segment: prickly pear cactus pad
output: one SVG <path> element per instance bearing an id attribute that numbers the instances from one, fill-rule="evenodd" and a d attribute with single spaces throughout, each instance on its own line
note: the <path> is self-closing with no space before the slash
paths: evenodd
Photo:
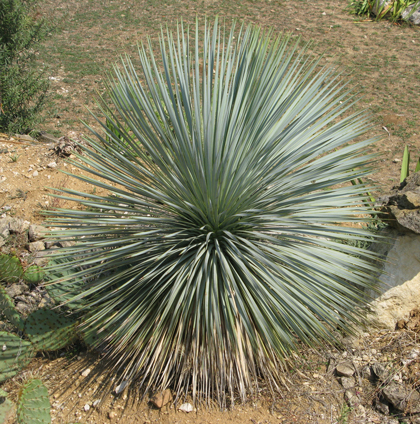
<path id="1" fill-rule="evenodd" d="M 22 264 L 21 266 L 20 260 L 16 257 L 8 255 L 0 255 L 0 281 L 11 283 L 17 282 L 21 277 L 23 273 Z"/>
<path id="2" fill-rule="evenodd" d="M 36 265 L 33 265 L 28 268 L 23 275 L 24 280 L 28 283 L 31 284 L 37 284 L 41 282 L 44 276 L 44 270 L 40 267 Z"/>
<path id="3" fill-rule="evenodd" d="M 44 278 L 46 282 L 50 281 L 54 281 L 54 284 L 50 285 L 46 284 L 45 288 L 50 296 L 59 304 L 64 304 L 71 309 L 78 307 L 80 307 L 83 301 L 79 299 L 70 301 L 76 294 L 80 293 L 80 291 L 85 284 L 81 277 L 73 278 L 71 277 L 72 273 L 69 269 L 65 270 L 55 269 L 51 272 L 47 272 Z M 51 261 L 51 265 L 55 266 L 61 263 L 69 262 L 61 259 L 59 260 Z M 61 278 L 65 281 L 60 282 Z"/>
<path id="4" fill-rule="evenodd" d="M 15 308 L 13 301 L 7 293 L 3 286 L 0 285 L 0 314 L 4 315 L 10 322 L 14 326 L 22 332 L 24 328 L 24 320 Z"/>
<path id="5" fill-rule="evenodd" d="M 30 361 L 33 355 L 32 343 L 23 340 L 19 337 L 13 334 L 5 332 L 0 332 L 0 383 L 12 377 L 22 370 Z"/>
<path id="6" fill-rule="evenodd" d="M 6 423 L 9 418 L 10 418 L 14 411 L 15 407 L 14 403 L 7 398 L 8 394 L 8 393 L 0 389 L 0 423 Z"/>
<path id="7" fill-rule="evenodd" d="M 51 423 L 49 394 L 47 389 L 39 379 L 32 379 L 20 389 L 17 410 L 17 420 L 18 424 L 47 424 Z"/>
<path id="8" fill-rule="evenodd" d="M 76 321 L 48 309 L 42 308 L 30 314 L 26 320 L 25 325 L 25 332 L 32 343 L 36 351 L 53 351 L 64 347 L 74 340 L 76 334 L 75 329 L 76 325 Z"/>

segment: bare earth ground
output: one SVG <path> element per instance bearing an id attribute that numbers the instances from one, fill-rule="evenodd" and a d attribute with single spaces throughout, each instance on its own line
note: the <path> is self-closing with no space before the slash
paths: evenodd
<path id="1" fill-rule="evenodd" d="M 89 132 L 80 124 L 81 119 L 98 128 L 86 107 L 96 113 L 95 92 L 103 93 L 105 76 L 123 51 L 135 57 L 137 44 L 150 36 L 155 42 L 162 24 L 174 29 L 178 18 L 193 24 L 196 16 L 211 18 L 217 14 L 229 24 L 233 18 L 298 35 L 305 41 L 315 40 L 312 50 L 317 54 L 325 53 L 323 63 L 341 66 L 343 82 L 353 78 L 363 98 L 357 107 L 369 109 L 374 125 L 367 136 L 384 135 L 371 150 L 382 154 L 371 182 L 378 185 L 375 194 L 385 191 L 399 182 L 400 161 L 405 144 L 409 146 L 412 154 L 412 171 L 420 153 L 420 28 L 383 22 L 357 21 L 345 12 L 346 1 L 319 0 L 259 1 L 128 0 L 122 1 L 96 0 L 64 1 L 46 1 L 42 11 L 59 26 L 40 50 L 39 63 L 45 65 L 51 81 L 51 102 L 45 113 L 45 121 L 41 128 L 59 137 L 65 135 L 78 139 Z M 159 411 L 137 402 L 138 394 L 128 391 L 117 397 L 110 394 L 113 388 L 103 389 L 107 395 L 99 407 L 85 412 L 82 408 L 96 399 L 95 388 L 105 388 L 105 370 L 93 365 L 99 361 L 97 356 L 84 353 L 63 352 L 63 357 L 37 357 L 22 375 L 11 380 L 2 386 L 15 396 L 21 380 L 31 374 L 39 375 L 48 386 L 54 407 L 53 412 L 54 422 L 119 423 L 123 424 L 155 422 L 168 424 L 201 423 L 330 423 L 388 422 L 380 415 L 358 416 L 357 408 L 347 412 L 343 391 L 327 363 L 338 360 L 346 351 L 323 352 L 321 356 L 312 351 L 304 350 L 291 370 L 285 373 L 280 393 L 274 400 L 262 381 L 262 391 L 246 405 L 227 411 L 201 409 L 191 414 L 176 412 L 173 407 Z M 24 218 L 32 223 L 40 223 L 45 219 L 38 213 L 43 209 L 57 207 L 78 207 L 73 204 L 48 198 L 49 187 L 66 187 L 88 192 L 92 190 L 90 186 L 61 174 L 59 170 L 79 172 L 54 153 L 53 145 L 38 142 L 33 144 L 0 137 L 0 213 Z M 412 349 L 419 346 L 416 334 L 402 331 L 394 334 L 373 334 L 363 337 L 347 353 L 356 359 L 373 349 L 399 370 L 405 347 Z M 376 391 L 359 384 L 365 405 L 371 405 Z M 82 378 L 80 372 L 89 367 L 93 370 L 88 379 Z M 416 387 L 419 376 L 412 376 L 408 368 L 407 375 Z M 58 167 L 47 167 L 55 161 Z M 403 345 L 394 342 L 404 339 Z"/>

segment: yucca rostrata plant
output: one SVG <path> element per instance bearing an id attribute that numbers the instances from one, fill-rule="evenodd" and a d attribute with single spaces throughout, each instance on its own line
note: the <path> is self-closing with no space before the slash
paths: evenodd
<path id="1" fill-rule="evenodd" d="M 364 288 L 374 286 L 368 252 L 342 243 L 343 238 L 365 240 L 370 234 L 361 228 L 342 223 L 368 221 L 372 212 L 359 197 L 368 190 L 364 184 L 351 185 L 349 181 L 368 175 L 371 158 L 364 149 L 372 140 L 347 144 L 366 131 L 368 124 L 362 112 L 338 119 L 354 102 L 331 68 L 318 69 L 319 62 L 298 49 L 299 41 L 284 35 L 277 37 L 251 26 L 226 34 L 216 23 L 202 32 L 197 27 L 194 38 L 181 24 L 176 35 L 169 33 L 161 39 L 162 67 L 158 65 L 151 48 L 138 48 L 143 75 L 140 79 L 128 57 L 116 71 L 109 88 L 113 106 L 104 110 L 108 124 L 102 124 L 105 136 L 92 130 L 97 139 L 89 139 L 91 148 L 84 148 L 80 168 L 92 176 L 76 177 L 107 191 L 104 195 L 61 190 L 61 197 L 77 199 L 86 209 L 49 211 L 51 224 L 68 228 L 54 234 L 61 239 L 75 237 L 77 245 L 56 251 L 56 259 L 65 258 L 56 268 L 63 272 L 83 264 L 83 270 L 57 279 L 56 284 L 73 295 L 72 308 L 85 312 L 85 330 L 109 346 L 108 353 L 126 380 L 138 377 L 142 387 L 158 389 L 170 386 L 179 394 L 191 387 L 194 398 L 216 395 L 221 403 L 226 392 L 245 399 L 260 375 L 277 382 L 280 361 L 302 342 L 312 345 L 333 341 L 336 327 L 348 332 L 360 320 L 357 310 Z"/>

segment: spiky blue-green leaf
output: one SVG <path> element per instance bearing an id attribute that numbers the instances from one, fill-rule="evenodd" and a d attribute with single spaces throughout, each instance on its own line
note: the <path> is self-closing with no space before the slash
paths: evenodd
<path id="1" fill-rule="evenodd" d="M 298 48 L 300 40 L 250 26 L 225 32 L 217 22 L 202 32 L 197 27 L 194 37 L 182 24 L 176 34 L 161 35 L 161 62 L 156 59 L 151 46 L 139 48 L 141 75 L 127 57 L 108 83 L 112 106 L 104 108 L 103 133 L 95 131 L 77 165 L 85 173 L 75 177 L 96 186 L 98 192 L 83 193 L 63 188 L 58 196 L 79 201 L 86 208 L 51 211 L 50 225 L 68 228 L 54 233 L 56 237 L 74 237 L 77 245 L 54 251 L 55 259 L 68 258 L 68 262 L 54 268 L 73 272 L 66 280 L 73 302 L 84 300 L 75 308 L 85 315 L 84 326 L 99 335 L 124 380 L 137 377 L 144 388 L 162 389 L 170 385 L 179 393 L 191 387 L 194 397 L 216 394 L 222 403 L 225 391 L 238 394 L 244 400 L 261 374 L 276 383 L 279 377 L 279 363 L 301 342 L 313 345 L 334 341 L 336 327 L 347 333 L 359 322 L 365 289 L 374 287 L 374 267 L 369 260 L 375 255 L 342 240 L 369 241 L 372 235 L 359 224 L 372 219 L 367 185 L 350 183 L 369 174 L 372 158 L 365 149 L 374 139 L 353 142 L 371 126 L 364 112 L 351 113 L 355 100 L 332 68 L 322 68 L 317 60 Z M 73 280 L 83 277 L 84 286 L 72 286 Z"/>

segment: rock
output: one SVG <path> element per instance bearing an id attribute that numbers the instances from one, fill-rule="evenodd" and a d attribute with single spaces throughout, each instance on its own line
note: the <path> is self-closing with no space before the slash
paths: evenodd
<path id="1" fill-rule="evenodd" d="M 86 377 L 90 374 L 91 370 L 88 368 L 82 372 L 81 375 L 84 377 Z"/>
<path id="2" fill-rule="evenodd" d="M 51 308 L 54 306 L 55 306 L 55 301 L 51 298 L 47 292 L 45 292 L 42 294 L 42 298 L 38 306 L 39 309 L 44 308 L 44 307 Z"/>
<path id="3" fill-rule="evenodd" d="M 398 322 L 402 320 L 408 320 L 410 312 L 420 306 L 420 236 L 415 234 L 401 233 L 397 230 L 393 229 L 384 229 L 379 234 L 388 238 L 387 243 L 377 243 L 370 249 L 381 255 L 380 269 L 378 277 L 379 281 L 381 281 L 380 294 L 367 293 L 374 300 L 370 302 L 369 308 L 370 310 L 367 319 L 370 324 L 378 328 L 386 328 L 394 330 Z"/>
<path id="4" fill-rule="evenodd" d="M 113 419 L 117 417 L 117 414 L 115 412 L 111 411 L 108 412 L 108 417 L 109 419 Z"/>
<path id="5" fill-rule="evenodd" d="M 57 242 L 55 241 L 46 241 L 44 242 L 45 244 L 46 249 L 49 249 L 56 245 Z"/>
<path id="6" fill-rule="evenodd" d="M 405 328 L 407 324 L 407 321 L 403 319 L 399 320 L 396 324 L 396 329 L 399 329 L 400 330 Z"/>
<path id="7" fill-rule="evenodd" d="M 20 141 L 27 142 L 35 142 L 36 140 L 30 136 L 25 134 L 20 134 L 22 135 L 16 134 L 15 133 L 15 138 Z"/>
<path id="8" fill-rule="evenodd" d="M 182 404 L 179 408 L 179 410 L 187 413 L 192 412 L 194 410 L 193 406 L 189 403 L 186 403 Z"/>
<path id="9" fill-rule="evenodd" d="M 37 177 L 39 174 L 37 170 L 35 170 L 32 175 L 33 177 Z"/>
<path id="10" fill-rule="evenodd" d="M 32 253 L 40 251 L 45 250 L 45 246 L 44 242 L 40 241 L 34 241 L 36 242 L 32 242 L 27 245 L 28 250 Z"/>
<path id="11" fill-rule="evenodd" d="M 5 218 L 0 219 L 0 236 L 4 237 L 2 238 L 6 238 L 10 235 L 9 226 L 9 222 L 13 219 L 9 217 L 7 217 Z"/>
<path id="12" fill-rule="evenodd" d="M 85 404 L 83 408 L 85 412 L 88 412 L 90 409 L 90 405 L 89 404 Z"/>
<path id="13" fill-rule="evenodd" d="M 47 166 L 49 168 L 53 169 L 57 167 L 57 163 L 54 161 L 50 162 Z"/>
<path id="14" fill-rule="evenodd" d="M 29 226 L 29 233 L 28 231 L 29 240 L 32 242 L 38 241 L 44 239 L 46 231 L 47 231 L 45 227 L 38 225 L 33 224 Z"/>
<path id="15" fill-rule="evenodd" d="M 37 309 L 38 308 L 33 306 L 35 305 L 30 305 L 24 302 L 21 301 L 16 304 L 16 310 L 25 316 L 29 314 Z"/>
<path id="16" fill-rule="evenodd" d="M 57 155 L 61 156 L 62 157 L 67 157 L 72 155 L 72 153 L 76 150 L 80 152 L 80 149 L 75 142 L 71 140 L 68 137 L 64 136 L 59 139 L 59 140 L 57 144 L 54 149 Z"/>
<path id="17" fill-rule="evenodd" d="M 414 5 L 410 5 L 412 6 L 407 7 L 402 14 L 402 19 L 403 19 L 415 25 L 420 25 L 420 7 L 419 7 L 409 16 L 413 9 Z"/>
<path id="18" fill-rule="evenodd" d="M 389 415 L 389 406 L 388 402 L 384 399 L 380 398 L 381 399 L 376 399 L 373 404 L 376 410 L 385 415 Z"/>
<path id="19" fill-rule="evenodd" d="M 150 399 L 150 401 L 156 408 L 160 409 L 167 404 L 173 400 L 173 397 L 170 389 L 167 389 L 162 392 L 155 393 Z"/>
<path id="20" fill-rule="evenodd" d="M 356 383 L 355 379 L 352 377 L 339 377 L 339 381 L 345 390 L 346 389 L 351 389 L 355 387 Z"/>
<path id="21" fill-rule="evenodd" d="M 96 400 L 92 403 L 92 407 L 96 408 L 100 403 L 101 401 L 102 400 L 98 399 Z"/>
<path id="22" fill-rule="evenodd" d="M 388 378 L 389 374 L 389 373 L 385 368 L 384 366 L 378 363 L 374 363 L 371 367 L 371 369 L 374 374 L 379 380 L 384 381 Z"/>
<path id="23" fill-rule="evenodd" d="M 6 238 L 0 235 L 0 247 L 6 244 Z"/>
<path id="24" fill-rule="evenodd" d="M 43 131 L 41 131 L 41 132 L 37 139 L 38 139 L 38 141 L 46 143 L 57 143 L 59 140 L 55 137 L 54 136 Z"/>
<path id="25" fill-rule="evenodd" d="M 420 413 L 420 394 L 415 390 L 410 389 L 400 384 L 395 382 L 391 382 L 386 386 L 382 390 L 382 394 L 386 401 L 387 401 L 396 409 L 400 411 L 412 414 L 415 413 Z"/>
<path id="26" fill-rule="evenodd" d="M 61 241 L 57 243 L 58 245 L 59 246 L 63 248 L 68 247 L 74 246 L 77 243 L 74 241 L 69 240 L 65 241 Z"/>
<path id="27" fill-rule="evenodd" d="M 381 211 L 380 218 L 389 223 L 389 225 L 403 232 L 413 232 L 420 235 L 420 173 L 418 172 L 406 178 L 398 187 L 392 190 L 390 194 L 378 198 L 376 202 L 375 207 Z"/>
<path id="28" fill-rule="evenodd" d="M 347 389 L 344 394 L 344 398 L 349 407 L 354 408 L 360 405 L 360 399 L 357 395 L 354 389 Z"/>
<path id="29" fill-rule="evenodd" d="M 6 288 L 6 292 L 11 298 L 15 298 L 15 297 L 23 294 L 24 293 L 29 291 L 29 287 L 26 284 L 22 283 L 15 283 L 17 284 L 12 284 L 11 286 Z"/>
<path id="30" fill-rule="evenodd" d="M 13 219 L 9 221 L 8 228 L 11 234 L 21 234 L 29 228 L 30 223 L 21 219 Z"/>
<path id="31" fill-rule="evenodd" d="M 29 295 L 31 294 L 30 292 L 28 296 L 17 296 L 16 295 L 15 300 L 23 302 L 29 305 L 34 305 L 37 303 L 35 298 Z"/>
<path id="32" fill-rule="evenodd" d="M 361 404 L 358 404 L 355 409 L 355 412 L 358 417 L 365 417 L 366 415 L 366 411 L 365 407 Z"/>
<path id="33" fill-rule="evenodd" d="M 373 2 L 372 9 L 372 13 L 377 16 L 379 13 L 381 16 L 387 13 L 387 8 L 392 5 L 393 1 L 394 0 L 376 0 Z"/>
<path id="34" fill-rule="evenodd" d="M 343 362 L 339 364 L 338 364 L 336 368 L 336 372 L 338 376 L 345 377 L 352 377 L 355 371 L 353 366 L 351 363 L 347 362 Z"/>
<path id="35" fill-rule="evenodd" d="M 372 372 L 370 367 L 368 366 L 364 366 L 361 370 L 361 374 L 362 378 L 369 380 L 372 378 Z"/>

